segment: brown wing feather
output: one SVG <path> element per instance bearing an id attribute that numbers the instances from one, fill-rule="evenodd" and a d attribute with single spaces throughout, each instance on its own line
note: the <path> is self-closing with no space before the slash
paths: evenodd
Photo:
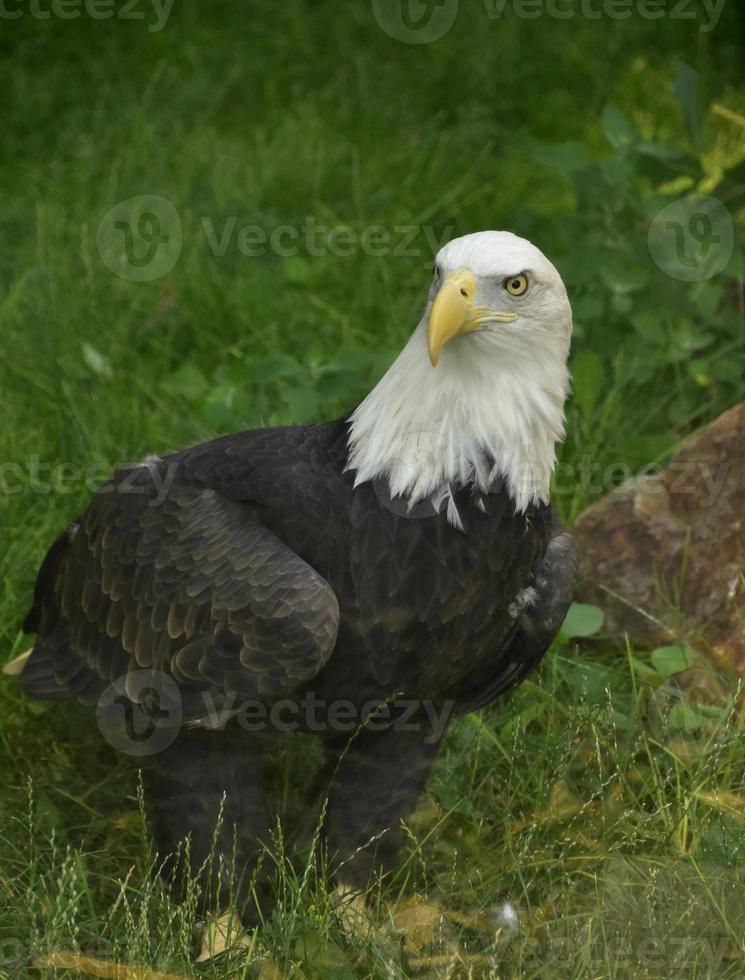
<path id="1" fill-rule="evenodd" d="M 60 686 L 73 692 L 96 677 L 108 683 L 130 669 L 151 668 L 170 672 L 181 684 L 214 687 L 229 693 L 274 695 L 289 691 L 316 675 L 334 650 L 339 620 L 338 601 L 328 582 L 260 522 L 247 505 L 227 499 L 214 490 L 185 486 L 172 488 L 164 501 L 155 500 L 146 477 L 124 480 L 120 472 L 97 494 L 81 521 L 67 537 L 67 548 L 57 548 L 53 580 L 36 602 L 40 607 L 33 620 L 39 634 L 36 674 L 52 649 L 52 666 Z"/>

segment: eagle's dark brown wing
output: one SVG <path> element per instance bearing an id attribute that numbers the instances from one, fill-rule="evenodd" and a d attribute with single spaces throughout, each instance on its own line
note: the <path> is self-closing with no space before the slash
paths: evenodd
<path id="1" fill-rule="evenodd" d="M 557 518 L 554 518 L 551 538 L 545 553 L 535 569 L 532 586 L 521 597 L 517 605 L 516 632 L 493 675 L 476 689 L 469 691 L 461 691 L 455 699 L 455 715 L 463 714 L 483 708 L 501 694 L 517 686 L 536 668 L 561 628 L 572 601 L 579 570 L 577 549 L 573 537 L 564 530 Z"/>
<path id="2" fill-rule="evenodd" d="M 41 570 L 33 609 L 24 625 L 40 636 L 22 676 L 30 693 L 48 697 L 69 693 L 87 701 L 95 700 L 106 685 L 132 671 L 150 668 L 167 672 L 188 688 L 240 694 L 278 695 L 296 688 L 319 672 L 334 649 L 339 621 L 338 599 L 325 579 L 258 521 L 249 504 L 231 500 L 216 491 L 187 484 L 172 486 L 162 500 L 147 465 L 136 470 L 120 471 L 95 497 L 80 521 L 56 542 Z"/>

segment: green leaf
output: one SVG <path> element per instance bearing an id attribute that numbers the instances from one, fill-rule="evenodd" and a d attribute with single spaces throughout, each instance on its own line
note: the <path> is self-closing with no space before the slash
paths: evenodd
<path id="1" fill-rule="evenodd" d="M 598 319 L 603 315 L 604 305 L 604 297 L 601 291 L 586 293 L 573 302 L 574 319 L 578 321 L 590 323 Z"/>
<path id="2" fill-rule="evenodd" d="M 614 672 L 600 665 L 584 663 L 575 663 L 567 678 L 567 682 L 579 702 L 581 694 L 592 703 L 596 703 L 603 699 L 603 692 L 614 685 L 615 679 Z"/>
<path id="3" fill-rule="evenodd" d="M 612 155 L 604 158 L 598 163 L 598 169 L 601 174 L 606 185 L 612 188 L 624 185 L 633 175 L 634 171 L 632 164 L 625 156 L 625 149 L 622 149 Z"/>
<path id="4" fill-rule="evenodd" d="M 601 113 L 601 124 L 606 137 L 613 148 L 629 147 L 638 141 L 638 134 L 635 128 L 624 114 L 614 104 L 606 104 Z"/>
<path id="5" fill-rule="evenodd" d="M 304 971 L 308 976 L 325 980 L 354 980 L 357 976 L 347 955 L 339 946 L 315 932 L 306 929 L 299 934 L 295 946 L 295 954 L 303 963 Z"/>
<path id="6" fill-rule="evenodd" d="M 631 317 L 631 322 L 633 326 L 640 338 L 648 343 L 656 345 L 664 345 L 667 340 L 667 335 L 661 313 L 644 310 Z"/>
<path id="7" fill-rule="evenodd" d="M 742 365 L 740 360 L 732 357 L 713 355 L 708 361 L 708 366 L 711 376 L 715 380 L 735 384 L 739 384 L 742 380 Z"/>
<path id="8" fill-rule="evenodd" d="M 235 388 L 228 386 L 213 387 L 209 393 L 204 404 L 204 415 L 208 425 L 218 432 L 230 424 L 235 417 L 235 409 L 234 404 L 236 392 Z"/>
<path id="9" fill-rule="evenodd" d="M 293 357 L 287 354 L 281 354 L 260 359 L 255 362 L 253 375 L 256 382 L 279 378 L 287 378 L 296 375 L 304 370 L 303 366 Z"/>
<path id="10" fill-rule="evenodd" d="M 205 395 L 209 390 L 210 386 L 206 378 L 196 366 L 189 362 L 185 362 L 175 371 L 166 377 L 162 382 L 163 389 L 169 394 L 176 397 L 181 397 L 188 401 L 196 401 Z"/>
<path id="11" fill-rule="evenodd" d="M 682 317 L 673 324 L 671 331 L 670 361 L 674 362 L 687 359 L 692 353 L 705 347 L 710 343 L 712 338 L 711 334 L 700 328 L 698 324 L 688 317 Z"/>
<path id="12" fill-rule="evenodd" d="M 289 415 L 293 423 L 302 423 L 317 419 L 320 413 L 320 401 L 317 391 L 309 388 L 293 388 L 286 392 L 285 399 L 288 407 Z"/>
<path id="13" fill-rule="evenodd" d="M 109 359 L 87 342 L 82 342 L 82 350 L 83 360 L 90 370 L 97 375 L 104 377 L 112 377 L 113 371 Z"/>
<path id="14" fill-rule="evenodd" d="M 590 604 L 572 603 L 560 631 L 565 638 L 579 638 L 592 636 L 601 629 L 604 619 L 604 612 L 598 607 Z"/>
<path id="15" fill-rule="evenodd" d="M 649 274 L 647 269 L 625 255 L 617 253 L 612 253 L 606 257 L 600 271 L 601 277 L 608 288 L 617 293 L 625 294 L 637 292 L 643 288 L 649 281 Z"/>
<path id="16" fill-rule="evenodd" d="M 633 302 L 631 297 L 624 293 L 615 293 L 611 295 L 611 309 L 614 313 L 626 315 L 630 313 L 633 308 Z"/>
<path id="17" fill-rule="evenodd" d="M 587 157 L 586 150 L 583 144 L 576 141 L 564 141 L 566 142 L 542 144 L 536 146 L 532 154 L 535 159 L 549 169 L 565 174 L 570 174 L 583 169 L 587 166 Z"/>
<path id="18" fill-rule="evenodd" d="M 630 654 L 629 660 L 635 673 L 646 679 L 650 679 L 656 677 L 657 675 L 656 671 L 642 660 Z"/>
<path id="19" fill-rule="evenodd" d="M 656 159 L 668 161 L 678 160 L 685 155 L 685 151 L 680 148 L 669 143 L 658 141 L 643 141 L 636 146 L 636 151 L 643 155 L 652 157 Z"/>
<path id="20" fill-rule="evenodd" d="M 707 720 L 706 716 L 701 714 L 694 710 L 689 703 L 680 698 L 672 707 L 666 719 L 668 728 L 686 732 L 693 732 L 700 728 L 705 724 Z"/>
<path id="21" fill-rule="evenodd" d="M 700 657 L 696 650 L 684 644 L 678 644 L 660 647 L 651 652 L 650 659 L 659 677 L 666 678 L 695 666 L 700 661 Z"/>
<path id="22" fill-rule="evenodd" d="M 692 298 L 697 313 L 703 318 L 707 319 L 713 317 L 716 313 L 718 309 L 726 299 L 726 283 L 712 280 L 707 280 L 700 289 Z"/>

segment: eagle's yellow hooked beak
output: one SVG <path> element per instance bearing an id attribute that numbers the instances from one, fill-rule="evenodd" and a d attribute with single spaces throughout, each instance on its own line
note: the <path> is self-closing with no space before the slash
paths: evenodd
<path id="1" fill-rule="evenodd" d="M 433 367 L 437 365 L 441 351 L 445 344 L 456 335 L 480 329 L 487 322 L 512 322 L 518 318 L 514 312 L 502 312 L 475 307 L 476 277 L 468 268 L 460 268 L 448 274 L 441 286 L 430 311 L 428 326 L 428 342 L 429 356 Z"/>
<path id="2" fill-rule="evenodd" d="M 473 305 L 476 283 L 475 275 L 465 267 L 450 273 L 443 282 L 431 308 L 428 324 L 428 343 L 429 355 L 432 366 L 436 366 L 443 346 L 454 336 L 469 329 L 468 324 L 474 311 Z"/>

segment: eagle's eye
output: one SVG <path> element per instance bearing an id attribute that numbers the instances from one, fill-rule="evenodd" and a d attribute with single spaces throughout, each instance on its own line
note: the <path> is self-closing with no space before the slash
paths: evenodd
<path id="1" fill-rule="evenodd" d="M 528 280 L 526 276 L 522 274 L 510 277 L 504 281 L 504 287 L 510 295 L 517 296 L 521 296 L 527 291 L 528 285 Z"/>

